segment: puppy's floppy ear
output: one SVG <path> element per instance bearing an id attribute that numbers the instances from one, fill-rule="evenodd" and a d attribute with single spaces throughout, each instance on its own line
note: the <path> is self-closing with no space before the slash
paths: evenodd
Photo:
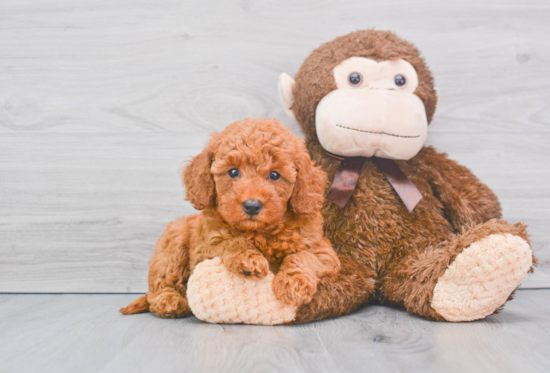
<path id="1" fill-rule="evenodd" d="M 183 179 L 186 189 L 186 193 L 185 200 L 189 200 L 195 209 L 200 210 L 213 205 L 213 201 L 215 192 L 215 185 L 213 177 L 211 173 L 211 163 L 213 159 L 212 140 L 209 145 L 199 155 L 195 156 L 184 170 L 183 175 Z"/>
<path id="2" fill-rule="evenodd" d="M 293 192 L 290 199 L 290 204 L 293 211 L 298 214 L 310 214 L 320 211 L 322 207 L 324 199 L 324 193 L 327 181 L 326 173 L 314 165 L 302 139 L 296 139 L 295 162 L 297 170 L 297 177 L 295 183 Z"/>

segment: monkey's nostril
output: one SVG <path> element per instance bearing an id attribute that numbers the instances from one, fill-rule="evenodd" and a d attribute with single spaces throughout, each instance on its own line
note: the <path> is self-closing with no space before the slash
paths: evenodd
<path id="1" fill-rule="evenodd" d="M 257 200 L 253 200 L 249 199 L 243 203 L 243 209 L 247 215 L 251 216 L 255 216 L 256 215 L 262 210 L 263 206 L 261 202 Z"/>

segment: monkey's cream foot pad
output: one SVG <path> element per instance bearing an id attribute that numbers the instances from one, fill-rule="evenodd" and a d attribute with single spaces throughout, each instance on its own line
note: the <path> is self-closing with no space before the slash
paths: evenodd
<path id="1" fill-rule="evenodd" d="M 188 302 L 194 315 L 201 320 L 212 323 L 237 323 L 271 325 L 282 324 L 294 320 L 296 313 L 296 307 L 287 305 L 276 298 L 272 290 L 272 283 L 275 275 L 270 272 L 267 276 L 259 280 L 250 280 L 242 278 L 228 270 L 223 264 L 219 257 L 209 260 L 205 260 L 196 266 L 188 282 L 187 291 Z"/>
<path id="2" fill-rule="evenodd" d="M 532 265 L 532 251 L 528 243 L 521 238 L 510 234 L 493 234 L 479 241 L 473 243 L 457 256 L 455 260 L 447 269 L 436 285 L 431 306 L 448 321 L 468 321 L 480 319 L 492 314 L 505 303 L 509 296 L 520 284 L 525 277 Z"/>

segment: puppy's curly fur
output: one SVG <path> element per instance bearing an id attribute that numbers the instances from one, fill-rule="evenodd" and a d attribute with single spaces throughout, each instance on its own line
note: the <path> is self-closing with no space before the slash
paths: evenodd
<path id="1" fill-rule="evenodd" d="M 169 224 L 157 243 L 150 265 L 149 276 L 149 292 L 119 311 L 125 315 L 151 311 L 162 317 L 175 318 L 191 314 L 186 297 L 186 285 L 196 263 L 219 256 L 230 271 L 248 278 L 258 279 L 267 275 L 270 270 L 276 274 L 272 285 L 275 295 L 285 303 L 298 306 L 310 302 L 320 280 L 329 281 L 336 279 L 340 269 L 340 263 L 329 241 L 323 237 L 323 220 L 320 212 L 326 183 L 326 174 L 314 166 L 305 148 L 304 142 L 275 120 L 247 119 L 230 124 L 223 132 L 214 134 L 205 150 L 194 158 L 184 171 L 184 181 L 187 191 L 186 197 L 197 210 L 204 210 L 199 214 L 181 218 Z M 263 207 L 257 215 L 251 216 L 244 211 L 243 203 L 248 200 L 258 200 Z M 228 171 L 238 169 L 229 176 Z M 273 176 L 273 170 L 281 177 Z"/>

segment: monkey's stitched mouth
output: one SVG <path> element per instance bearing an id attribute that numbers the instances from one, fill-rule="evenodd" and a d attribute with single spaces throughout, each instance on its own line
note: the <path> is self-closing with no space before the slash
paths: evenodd
<path id="1" fill-rule="evenodd" d="M 357 129 L 336 124 L 336 126 L 341 128 L 355 131 L 367 133 L 376 134 L 386 135 L 389 136 L 401 138 L 419 138 L 420 136 L 421 135 L 413 136 L 404 136 L 392 134 L 384 132 L 378 132 L 365 130 Z"/>

